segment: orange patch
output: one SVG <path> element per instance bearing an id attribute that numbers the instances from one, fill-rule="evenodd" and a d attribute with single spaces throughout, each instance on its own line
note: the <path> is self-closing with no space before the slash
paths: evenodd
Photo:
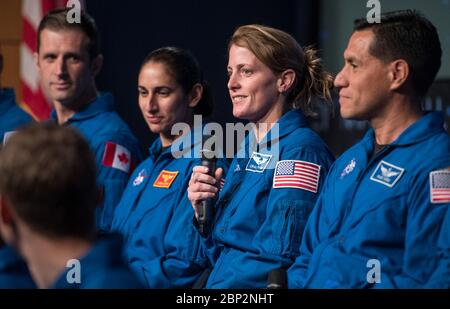
<path id="1" fill-rule="evenodd" d="M 174 172 L 163 170 L 161 172 L 155 181 L 153 185 L 154 187 L 163 188 L 169 188 L 175 179 L 179 172 Z"/>

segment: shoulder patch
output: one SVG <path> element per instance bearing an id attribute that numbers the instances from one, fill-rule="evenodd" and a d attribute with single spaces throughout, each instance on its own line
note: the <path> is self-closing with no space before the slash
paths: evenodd
<path id="1" fill-rule="evenodd" d="M 179 172 L 178 171 L 172 172 L 173 171 L 162 170 L 156 179 L 153 185 L 154 187 L 163 188 L 170 188 L 171 185 L 175 179 Z"/>
<path id="2" fill-rule="evenodd" d="M 450 203 L 450 170 L 442 170 L 430 172 L 430 199 L 431 203 Z"/>
<path id="3" fill-rule="evenodd" d="M 357 159 L 353 158 L 351 160 L 342 171 L 340 175 L 340 179 L 343 179 L 344 177 L 352 172 L 356 166 L 356 160 Z"/>
<path id="4" fill-rule="evenodd" d="M 105 148 L 102 163 L 105 166 L 114 168 L 122 171 L 129 174 L 131 167 L 131 154 L 129 150 L 123 146 L 112 142 L 107 142 Z"/>
<path id="5" fill-rule="evenodd" d="M 320 176 L 320 172 L 321 166 L 310 162 L 298 160 L 282 160 L 277 163 L 274 174 L 273 183 L 273 188 L 295 188 L 317 193 Z"/>
<path id="6" fill-rule="evenodd" d="M 398 181 L 401 177 L 404 172 L 404 169 L 382 160 L 379 163 L 370 178 L 371 180 L 382 184 L 388 187 L 392 188 Z"/>
<path id="7" fill-rule="evenodd" d="M 261 173 L 265 170 L 272 156 L 272 155 L 253 152 L 252 156 L 248 162 L 246 167 L 245 170 L 248 171 L 256 172 Z"/>

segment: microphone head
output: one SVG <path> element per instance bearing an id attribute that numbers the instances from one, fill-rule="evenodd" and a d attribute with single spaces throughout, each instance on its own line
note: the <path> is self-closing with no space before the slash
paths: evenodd
<path id="1" fill-rule="evenodd" d="M 212 135 L 204 135 L 203 138 L 202 148 L 200 151 L 201 156 L 201 160 L 215 160 L 217 157 L 215 141 Z"/>
<path id="2" fill-rule="evenodd" d="M 216 155 L 214 151 L 206 149 L 201 149 L 200 153 L 201 155 L 201 160 L 212 160 L 216 159 Z"/>

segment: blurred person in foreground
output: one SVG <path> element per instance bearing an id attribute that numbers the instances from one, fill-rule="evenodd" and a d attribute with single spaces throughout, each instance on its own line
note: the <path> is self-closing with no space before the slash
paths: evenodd
<path id="1" fill-rule="evenodd" d="M 139 284 L 121 259 L 121 238 L 117 235 L 106 235 L 96 239 L 95 218 L 95 207 L 98 194 L 95 178 L 95 161 L 88 144 L 74 129 L 50 123 L 28 125 L 15 133 L 0 152 L 0 232 L 5 242 L 17 251 L 26 262 L 34 280 L 39 288 L 139 288 Z"/>

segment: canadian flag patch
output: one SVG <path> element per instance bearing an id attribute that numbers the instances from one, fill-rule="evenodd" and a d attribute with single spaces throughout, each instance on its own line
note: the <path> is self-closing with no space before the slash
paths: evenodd
<path id="1" fill-rule="evenodd" d="M 106 145 L 103 157 L 102 164 L 106 166 L 118 169 L 126 173 L 130 173 L 131 161 L 131 154 L 129 150 L 123 146 L 112 142 L 107 142 Z"/>

